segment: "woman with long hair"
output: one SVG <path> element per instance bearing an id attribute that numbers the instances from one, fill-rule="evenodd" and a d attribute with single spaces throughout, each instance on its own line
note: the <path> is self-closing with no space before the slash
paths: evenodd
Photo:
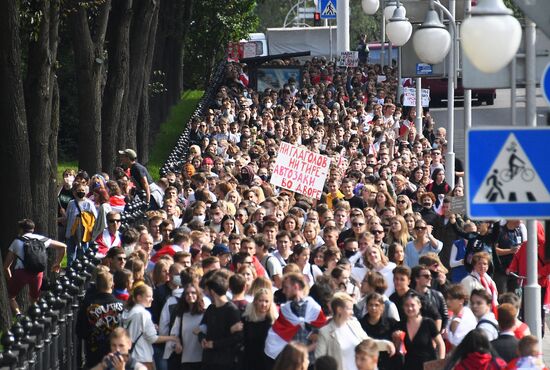
<path id="1" fill-rule="evenodd" d="M 133 290 L 130 298 L 127 303 L 127 307 L 122 315 L 122 326 L 128 330 L 134 346 L 132 356 L 138 361 L 144 364 L 150 370 L 154 369 L 153 360 L 153 344 L 172 342 L 176 342 L 176 347 L 181 345 L 179 338 L 176 336 L 159 336 L 151 317 L 151 313 L 146 309 L 150 308 L 153 298 L 153 293 L 152 288 L 144 284 L 137 287 Z"/>
<path id="2" fill-rule="evenodd" d="M 223 216 L 223 217 L 220 224 L 221 224 L 221 232 L 227 237 L 232 234 L 234 233 L 236 234 L 240 234 L 240 231 L 236 221 L 235 217 L 227 214 Z"/>
<path id="3" fill-rule="evenodd" d="M 393 243 L 389 245 L 388 250 L 388 257 L 389 261 L 394 263 L 397 265 L 395 266 L 400 266 L 404 264 L 404 246 L 398 243 Z"/>
<path id="4" fill-rule="evenodd" d="M 173 263 L 172 261 L 163 258 L 158 261 L 154 266 L 152 275 L 154 286 L 153 288 L 155 289 L 169 282 L 170 280 L 170 276 L 169 272 L 170 268 Z"/>
<path id="5" fill-rule="evenodd" d="M 386 241 L 387 244 L 398 243 L 404 246 L 408 243 L 413 240 L 413 239 L 409 232 L 408 228 L 407 223 L 403 216 L 397 215 L 390 220 L 390 231 L 387 236 Z"/>
<path id="6" fill-rule="evenodd" d="M 195 329 L 199 327 L 201 321 L 205 310 L 205 306 L 203 296 L 199 287 L 193 283 L 189 283 L 183 287 L 184 289 L 173 314 L 175 318 L 171 329 L 170 334 L 181 338 L 181 348 L 175 348 L 176 352 L 181 355 L 181 370 L 199 370 L 201 366 L 202 356 L 202 348 L 195 333 Z M 173 346 L 168 346 L 167 353 Z M 165 358 L 167 357 L 165 352 Z"/>
<path id="7" fill-rule="evenodd" d="M 309 260 L 310 258 L 310 250 L 306 245 L 298 244 L 293 247 L 293 252 L 290 258 L 290 262 L 297 264 L 300 268 L 305 279 L 311 288 L 317 278 L 323 274 L 320 268 L 314 264 L 310 264 Z"/>
<path id="8" fill-rule="evenodd" d="M 411 370 L 423 370 L 423 363 L 430 361 L 445 358 L 445 345 L 441 335 L 434 322 L 431 318 L 423 317 L 421 313 L 422 304 L 419 296 L 415 291 L 410 291 L 404 296 L 403 305 L 405 316 L 400 323 L 400 330 L 394 333 L 393 337 L 396 342 L 396 347 L 400 347 L 403 343 L 407 351 L 405 355 L 404 369 Z"/>
<path id="9" fill-rule="evenodd" d="M 446 364 L 444 370 L 466 370 L 470 369 L 485 370 L 502 370 L 506 368 L 506 362 L 499 357 L 493 349 L 483 330 L 476 328 L 468 333 L 454 351 L 453 351 Z"/>
<path id="10" fill-rule="evenodd" d="M 255 292 L 252 302 L 247 306 L 243 316 L 243 336 L 244 352 L 242 368 L 244 370 L 265 369 L 268 365 L 266 361 L 266 356 L 264 352 L 264 346 L 268 331 L 279 314 L 273 300 L 273 294 L 271 290 L 261 288 Z"/>
<path id="11" fill-rule="evenodd" d="M 426 186 L 426 192 L 431 192 L 437 197 L 440 195 L 445 195 L 449 193 L 451 189 L 449 185 L 445 179 L 445 171 L 440 168 L 436 168 L 433 172 L 431 178 L 433 181 Z M 435 206 L 439 206 L 438 202 Z"/>
<path id="12" fill-rule="evenodd" d="M 397 196 L 402 195 L 406 196 L 410 198 L 412 197 L 417 188 L 416 186 L 409 182 L 409 179 L 408 179 L 404 176 L 400 174 L 397 174 L 392 177 L 392 180 L 394 184 L 395 189 L 395 193 Z"/>
<path id="13" fill-rule="evenodd" d="M 391 207 L 395 207 L 395 203 L 392 196 L 390 195 L 388 191 L 380 189 L 377 194 L 375 198 L 375 207 L 374 207 L 378 215 L 383 209 Z"/>
<path id="14" fill-rule="evenodd" d="M 364 261 L 365 265 L 369 271 L 373 271 L 378 272 L 382 275 L 387 282 L 388 286 L 385 294 L 388 298 L 395 290 L 393 282 L 393 271 L 397 265 L 394 263 L 389 261 L 388 257 L 384 253 L 380 247 L 373 245 L 369 245 L 365 251 L 364 256 Z"/>
<path id="15" fill-rule="evenodd" d="M 355 347 L 363 340 L 368 339 L 368 335 L 362 328 L 360 324 L 353 314 L 353 299 L 345 293 L 340 292 L 335 294 L 330 304 L 333 315 L 332 320 L 325 326 L 320 329 L 318 340 L 315 351 L 316 358 L 326 355 L 334 357 L 337 361 L 339 370 L 352 370 L 356 369 L 354 351 Z M 380 350 L 386 350 L 393 354 L 394 350 L 393 344 L 387 340 L 376 340 L 377 344 Z"/>
<path id="16" fill-rule="evenodd" d="M 298 229 L 298 221 L 297 217 L 291 214 L 287 214 L 280 223 L 279 227 L 281 231 L 282 230 L 285 230 L 290 232 L 295 231 Z"/>
<path id="17" fill-rule="evenodd" d="M 396 211 L 397 215 L 399 215 L 403 216 L 408 213 L 413 213 L 412 203 L 411 198 L 406 195 L 401 194 L 397 196 L 396 205 Z"/>
<path id="18" fill-rule="evenodd" d="M 411 176 L 410 174 L 409 180 L 412 184 L 418 187 L 422 185 L 422 180 L 424 176 L 424 172 L 422 167 L 418 166 L 411 171 Z"/>
<path id="19" fill-rule="evenodd" d="M 304 226 L 303 231 L 303 235 L 308 245 L 311 249 L 318 247 L 324 244 L 323 238 L 319 235 L 320 231 L 319 224 L 315 222 L 307 221 Z"/>
<path id="20" fill-rule="evenodd" d="M 398 321 L 395 319 L 384 314 L 386 306 L 384 296 L 378 293 L 374 292 L 367 295 L 366 300 L 367 314 L 359 320 L 362 327 L 368 335 L 370 337 L 374 339 L 387 340 L 391 341 L 393 332 L 398 329 Z M 403 359 L 401 355 L 391 357 L 385 353 L 381 353 L 378 361 L 379 370 L 388 370 L 401 368 Z"/>
<path id="21" fill-rule="evenodd" d="M 415 239 L 406 244 L 405 249 L 405 264 L 411 268 L 419 264 L 419 257 L 429 252 L 433 252 L 437 254 L 442 250 L 443 246 L 442 242 L 434 237 L 431 232 L 432 226 L 427 224 L 423 219 L 415 222 Z"/>

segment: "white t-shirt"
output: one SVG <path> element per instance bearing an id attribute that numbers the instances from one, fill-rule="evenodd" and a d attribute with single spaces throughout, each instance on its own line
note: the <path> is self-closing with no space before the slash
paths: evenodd
<path id="1" fill-rule="evenodd" d="M 15 264 L 13 269 L 22 269 L 24 268 L 22 260 L 24 259 L 24 242 L 17 238 L 9 245 L 9 250 L 17 256 Z M 44 242 L 47 248 L 50 246 L 50 239 L 41 235 L 30 233 L 26 233 L 21 236 L 26 237 L 32 239 L 46 239 Z"/>
<path id="2" fill-rule="evenodd" d="M 146 310 L 144 306 L 137 304 L 129 311 L 125 310 L 122 315 L 123 323 L 123 327 L 127 329 L 130 335 L 132 342 L 135 346 L 132 355 L 136 360 L 143 363 L 148 362 L 153 362 L 153 349 L 152 344 L 156 342 L 158 338 L 157 331 L 151 317 L 150 312 Z"/>
<path id="3" fill-rule="evenodd" d="M 177 316 L 171 329 L 170 335 L 179 336 L 182 342 L 183 350 L 181 359 L 182 363 L 194 363 L 202 361 L 202 348 L 198 340 L 197 335 L 193 334 L 193 330 L 199 327 L 203 317 L 203 314 L 193 315 L 189 313 L 184 313 L 182 317 Z M 164 355 L 164 359 L 168 359 L 175 347 L 174 342 L 167 342 Z"/>
<path id="4" fill-rule="evenodd" d="M 355 333 L 350 329 L 349 325 L 342 325 L 335 330 L 336 337 L 340 345 L 342 356 L 342 368 L 348 370 L 356 370 L 357 368 L 355 362 L 355 348 L 361 341 L 361 339 L 357 337 Z"/>

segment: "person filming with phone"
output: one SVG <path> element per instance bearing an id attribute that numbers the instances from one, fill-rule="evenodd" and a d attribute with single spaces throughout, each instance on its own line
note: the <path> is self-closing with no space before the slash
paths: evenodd
<path id="1" fill-rule="evenodd" d="M 127 330 L 121 327 L 117 327 L 112 333 L 110 337 L 110 342 L 111 352 L 103 358 L 101 362 L 90 370 L 147 370 L 147 367 L 133 359 L 131 355 L 132 346 L 132 342 Z"/>

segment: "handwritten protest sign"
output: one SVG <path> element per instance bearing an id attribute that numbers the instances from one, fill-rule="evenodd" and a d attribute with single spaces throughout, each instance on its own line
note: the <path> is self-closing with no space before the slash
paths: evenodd
<path id="1" fill-rule="evenodd" d="M 358 53 L 357 51 L 345 51 L 340 53 L 340 56 L 338 60 L 338 66 L 341 67 L 357 67 L 358 65 L 359 60 Z"/>
<path id="2" fill-rule="evenodd" d="M 404 95 L 403 106 L 416 106 L 416 88 L 405 87 L 403 90 L 404 91 Z M 430 95 L 430 90 L 428 89 L 421 89 L 422 96 L 421 97 L 421 103 L 423 107 L 429 107 Z"/>
<path id="3" fill-rule="evenodd" d="M 270 183 L 277 186 L 296 192 L 315 199 L 320 199 L 326 178 L 329 172 L 331 158 L 285 142 L 281 142 L 273 173 L 271 177 Z"/>

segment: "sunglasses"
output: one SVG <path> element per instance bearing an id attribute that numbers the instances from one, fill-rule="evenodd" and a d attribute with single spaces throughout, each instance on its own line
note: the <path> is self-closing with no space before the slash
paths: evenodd
<path id="1" fill-rule="evenodd" d="M 364 223 L 358 223 L 354 222 L 352 225 L 355 227 L 365 226 L 364 225 L 366 224 Z"/>
<path id="2" fill-rule="evenodd" d="M 118 257 L 117 260 L 120 261 L 126 261 L 126 258 L 124 257 Z"/>
<path id="3" fill-rule="evenodd" d="M 119 222 L 120 224 L 121 220 L 122 219 L 110 219 L 109 218 L 108 223 L 112 223 Z"/>
<path id="4" fill-rule="evenodd" d="M 427 227 L 415 227 L 415 230 L 423 230 L 427 229 Z"/>
<path id="5" fill-rule="evenodd" d="M 408 203 L 404 200 L 398 200 L 397 203 L 402 204 Z"/>
<path id="6" fill-rule="evenodd" d="M 371 232 L 371 233 L 376 234 L 380 234 L 384 233 L 384 230 L 374 230 L 372 231 Z"/>

